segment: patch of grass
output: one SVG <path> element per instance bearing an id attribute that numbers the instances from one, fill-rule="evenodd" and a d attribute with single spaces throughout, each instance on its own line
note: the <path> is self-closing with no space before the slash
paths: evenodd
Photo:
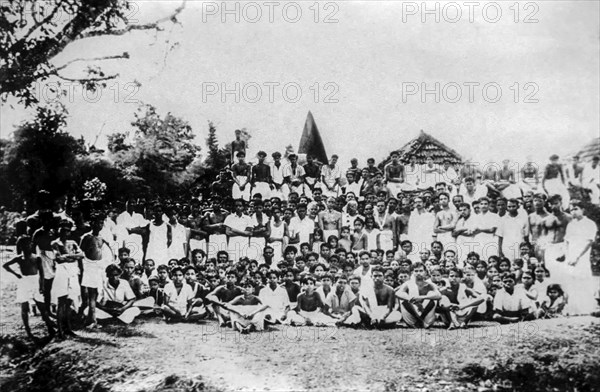
<path id="1" fill-rule="evenodd" d="M 142 330 L 135 325 L 127 325 L 119 324 L 115 323 L 104 324 L 101 331 L 119 338 L 137 337 L 150 338 L 155 338 L 155 336 Z"/>
<path id="2" fill-rule="evenodd" d="M 23 340 L 17 337 L 9 335 L 2 335 L 0 338 L 0 357 L 4 359 L 5 358 L 11 360 L 19 357 L 23 355 L 32 353 L 34 351 L 34 347 Z"/>
<path id="3" fill-rule="evenodd" d="M 598 348 L 598 338 L 600 331 L 600 325 L 593 325 L 585 329 L 590 334 L 580 339 L 567 339 L 561 338 L 540 340 L 534 340 L 521 344 L 519 348 L 507 357 L 496 355 L 490 359 L 491 366 L 484 366 L 480 363 L 470 363 L 462 367 L 461 380 L 473 383 L 488 382 L 514 390 L 522 390 L 530 392 L 561 391 L 600 391 L 600 352 Z"/>
<path id="4" fill-rule="evenodd" d="M 102 368 L 99 364 L 92 360 L 84 353 L 56 346 L 51 348 L 38 351 L 29 357 L 25 356 L 10 377 L 3 380 L 0 390 L 16 392 L 47 392 L 51 391 L 62 392 L 109 392 L 111 384 L 124 380 L 138 369 L 130 364 Z"/>
<path id="5" fill-rule="evenodd" d="M 157 386 L 149 390 L 145 390 L 141 392 L 213 392 L 211 391 L 220 392 L 222 390 L 206 384 L 201 377 L 187 378 L 178 376 L 173 374 L 168 376 Z"/>

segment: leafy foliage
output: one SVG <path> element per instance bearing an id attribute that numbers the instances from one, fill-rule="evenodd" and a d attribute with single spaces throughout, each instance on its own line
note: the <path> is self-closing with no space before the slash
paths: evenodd
<path id="1" fill-rule="evenodd" d="M 209 135 L 206 142 L 208 149 L 208 154 L 207 158 L 205 162 L 205 166 L 209 169 L 211 173 L 216 173 L 227 165 L 230 159 L 230 152 L 225 148 L 220 148 L 218 142 L 216 135 L 216 128 L 212 122 L 209 122 Z"/>
<path id="2" fill-rule="evenodd" d="M 195 159 L 201 148 L 193 143 L 194 135 L 191 127 L 187 122 L 168 113 L 163 118 L 158 114 L 155 107 L 149 105 L 145 105 L 140 108 L 132 125 L 136 128 L 132 145 L 125 144 L 125 134 L 121 133 L 114 135 L 109 140 L 110 158 L 114 161 L 115 165 L 125 176 L 128 180 L 140 183 L 159 195 L 179 194 L 179 186 L 189 183 L 191 179 L 186 170 Z"/>
<path id="3" fill-rule="evenodd" d="M 8 145 L 4 156 L 6 175 L 9 182 L 9 190 L 15 198 L 31 201 L 38 190 L 46 189 L 55 197 L 63 194 L 70 189 L 76 172 L 76 157 L 87 153 L 83 144 L 63 130 L 66 123 L 66 110 L 61 105 L 52 107 L 38 107 L 36 117 L 31 121 L 23 124 L 14 132 L 14 141 Z"/>
<path id="4" fill-rule="evenodd" d="M 112 134 L 108 135 L 108 148 L 111 153 L 116 153 L 120 151 L 124 151 L 129 150 L 132 146 L 126 143 L 129 136 L 129 132 L 119 132 Z"/>
<path id="5" fill-rule="evenodd" d="M 27 0 L 4 0 L 0 4 L 0 96 L 4 101 L 11 95 L 27 106 L 36 105 L 38 101 L 35 90 L 35 82 L 41 83 L 55 76 L 59 80 L 79 82 L 86 88 L 92 90 L 104 85 L 105 81 L 116 78 L 118 74 L 106 75 L 99 66 L 91 64 L 99 61 L 130 58 L 127 52 L 115 55 L 88 59 L 74 59 L 61 65 L 54 64 L 53 59 L 75 41 L 98 36 L 118 36 L 126 34 L 133 30 L 150 30 L 163 31 L 161 24 L 165 22 L 177 24 L 177 16 L 184 8 L 185 2 L 170 15 L 152 23 L 144 24 L 136 24 L 129 20 L 127 16 L 134 15 L 135 3 L 124 0 L 91 0 L 87 1 L 65 0 L 49 0 L 45 1 Z M 85 69 L 86 77 L 76 78 L 63 74 L 71 65 L 79 63 L 89 63 Z"/>

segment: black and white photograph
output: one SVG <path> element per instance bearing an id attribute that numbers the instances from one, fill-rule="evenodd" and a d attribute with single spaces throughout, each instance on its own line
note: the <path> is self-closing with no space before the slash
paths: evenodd
<path id="1" fill-rule="evenodd" d="M 600 392 L 600 0 L 491 1 L 311 0 L 282 1 L 118 0 L 0 0 L 0 391 L 5 392 L 306 392 L 310 391 L 403 392 Z"/>

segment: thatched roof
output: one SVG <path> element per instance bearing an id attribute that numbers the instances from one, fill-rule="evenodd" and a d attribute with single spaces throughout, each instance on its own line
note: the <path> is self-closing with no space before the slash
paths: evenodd
<path id="1" fill-rule="evenodd" d="M 590 161 L 594 155 L 600 155 L 600 138 L 595 138 L 584 146 L 578 153 L 581 162 Z"/>
<path id="2" fill-rule="evenodd" d="M 434 163 L 441 164 L 445 158 L 447 159 L 454 165 L 462 163 L 462 156 L 437 139 L 421 130 L 418 137 L 407 143 L 397 151 L 400 153 L 400 161 L 404 163 L 408 163 L 413 155 L 417 157 L 417 162 L 421 164 L 424 163 L 427 157 L 433 157 Z M 386 163 L 391 159 L 388 157 L 384 163 Z"/>

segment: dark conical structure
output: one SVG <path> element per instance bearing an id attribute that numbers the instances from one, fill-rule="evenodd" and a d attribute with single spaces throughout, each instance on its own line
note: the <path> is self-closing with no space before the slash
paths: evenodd
<path id="1" fill-rule="evenodd" d="M 299 146 L 298 153 L 310 155 L 322 163 L 327 163 L 328 160 L 324 145 L 317 126 L 311 112 L 309 111 L 307 116 Z"/>

